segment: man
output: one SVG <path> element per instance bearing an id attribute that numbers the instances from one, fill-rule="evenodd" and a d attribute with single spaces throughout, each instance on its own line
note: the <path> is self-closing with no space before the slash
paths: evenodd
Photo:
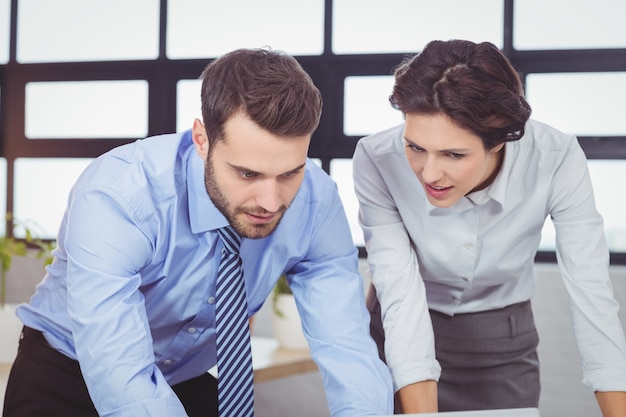
<path id="1" fill-rule="evenodd" d="M 206 371 L 217 363 L 220 383 L 231 365 L 220 367 L 216 353 L 216 336 L 232 337 L 216 331 L 216 308 L 223 298 L 217 288 L 222 254 L 229 246 L 221 236 L 225 226 L 233 226 L 229 236 L 243 238 L 240 251 L 247 304 L 246 319 L 259 310 L 281 273 L 288 275 L 313 357 L 320 369 L 331 415 L 336 417 L 389 414 L 392 408 L 391 379 L 368 334 L 369 323 L 355 249 L 335 184 L 307 156 L 309 142 L 321 114 L 321 97 L 315 85 L 293 57 L 271 50 L 236 50 L 212 62 L 202 74 L 202 121 L 195 120 L 191 131 L 149 138 L 116 148 L 93 162 L 73 187 L 59 233 L 55 259 L 29 304 L 20 306 L 17 313 L 25 325 L 20 347 L 6 388 L 4 416 L 176 416 L 217 415 L 217 383 Z M 239 407 L 240 398 L 229 402 Z M 237 396 L 244 389 L 232 388 Z"/>

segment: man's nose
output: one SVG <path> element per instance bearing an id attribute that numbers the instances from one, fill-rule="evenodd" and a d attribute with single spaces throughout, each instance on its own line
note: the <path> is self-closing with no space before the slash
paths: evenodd
<path id="1" fill-rule="evenodd" d="M 276 181 L 272 179 L 268 179 L 260 182 L 258 185 L 256 201 L 258 205 L 269 212 L 274 213 L 278 211 L 281 206 L 280 194 L 279 187 Z"/>

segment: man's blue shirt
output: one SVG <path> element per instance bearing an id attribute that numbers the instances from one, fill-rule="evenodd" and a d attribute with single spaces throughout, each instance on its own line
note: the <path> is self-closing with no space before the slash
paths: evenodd
<path id="1" fill-rule="evenodd" d="M 105 416 L 185 416 L 185 411 L 169 386 L 202 374 L 215 365 L 215 283 L 222 245 L 215 230 L 229 223 L 209 199 L 204 182 L 204 163 L 195 151 L 190 133 L 156 136 L 118 147 L 96 159 L 82 174 L 70 193 L 67 208 L 59 231 L 55 259 L 30 302 L 19 307 L 17 313 L 26 325 L 42 331 L 51 345 L 69 357 L 78 360 L 97 412 Z M 392 392 L 389 372 L 377 355 L 376 348 L 369 336 L 369 315 L 365 307 L 362 277 L 357 273 L 357 254 L 335 183 L 316 164 L 307 160 L 305 180 L 274 234 L 259 240 L 243 239 L 241 250 L 250 317 L 261 308 L 281 273 L 289 276 L 311 352 L 321 372 L 332 416 L 372 415 L 391 414 Z"/>

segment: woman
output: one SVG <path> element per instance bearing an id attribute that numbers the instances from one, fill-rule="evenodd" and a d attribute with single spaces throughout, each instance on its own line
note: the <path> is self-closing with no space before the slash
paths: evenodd
<path id="1" fill-rule="evenodd" d="M 405 123 L 360 140 L 354 155 L 354 179 L 373 283 L 369 299 L 373 333 L 393 375 L 399 409 L 403 413 L 476 409 L 538 407 L 540 389 L 537 350 L 538 339 L 529 302 L 536 288 L 534 260 L 546 216 L 551 216 L 556 230 L 559 266 L 569 295 L 576 338 L 582 357 L 585 385 L 594 392 L 605 417 L 626 415 L 626 344 L 609 278 L 608 255 L 601 216 L 596 209 L 585 156 L 575 138 L 529 118 L 531 110 L 524 97 L 521 80 L 509 61 L 493 44 L 454 40 L 430 42 L 421 53 L 404 61 L 395 71 L 395 83 L 390 102 L 405 115 Z"/>

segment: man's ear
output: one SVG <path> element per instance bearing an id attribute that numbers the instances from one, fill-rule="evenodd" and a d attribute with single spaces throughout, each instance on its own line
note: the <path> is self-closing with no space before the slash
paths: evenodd
<path id="1" fill-rule="evenodd" d="M 192 131 L 192 139 L 194 143 L 195 149 L 199 156 L 204 160 L 206 160 L 208 153 L 209 147 L 209 143 L 204 124 L 198 119 L 195 119 L 193 124 Z"/>

